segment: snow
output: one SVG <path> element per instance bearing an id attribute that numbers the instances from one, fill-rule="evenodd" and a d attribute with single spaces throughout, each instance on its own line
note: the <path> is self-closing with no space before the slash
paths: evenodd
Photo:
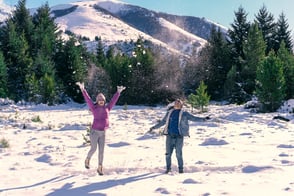
<path id="1" fill-rule="evenodd" d="M 13 10 L 12 7 L 9 6 L 4 3 L 3 0 L 0 0 L 0 21 L 3 21 L 7 19 L 9 15 L 12 11 Z"/>
<path id="2" fill-rule="evenodd" d="M 181 48 L 181 51 L 193 51 L 193 45 L 199 45 L 204 46 L 207 42 L 207 41 L 193 34 L 183 30 L 183 29 L 174 24 L 171 23 L 163 18 L 159 18 L 159 21 L 163 27 L 168 27 L 166 28 L 173 32 L 174 39 L 172 39 L 176 41 L 172 42 L 172 41 L 168 44 L 174 48 Z M 189 43 L 185 42 L 182 43 L 177 40 L 180 40 L 176 37 L 183 35 L 184 35 L 192 41 Z M 184 46 L 183 44 L 184 43 Z"/>
<path id="3" fill-rule="evenodd" d="M 97 5 L 106 9 L 110 12 L 115 13 L 126 8 L 124 8 L 125 3 L 118 1 L 110 0 L 112 1 L 96 0 L 92 1 L 82 1 L 66 4 L 51 7 L 51 11 L 65 9 L 69 8 L 73 6 L 78 6 L 75 11 L 65 16 L 56 18 L 55 21 L 58 25 L 59 29 L 65 32 L 67 30 L 79 35 L 87 37 L 91 40 L 94 41 L 96 36 L 99 36 L 107 46 L 114 44 L 118 42 L 132 41 L 136 41 L 140 37 L 151 41 L 159 46 L 164 46 L 170 51 L 178 54 L 181 53 L 177 50 L 168 46 L 167 44 L 156 39 L 128 25 L 122 21 L 115 17 L 109 14 L 106 14 L 95 9 L 94 6 Z M 66 34 L 63 38 L 67 39 Z M 95 46 L 91 47 L 95 49 Z"/>
<path id="4" fill-rule="evenodd" d="M 60 30 L 63 32 L 69 31 L 80 36 L 89 38 L 90 41 L 84 42 L 90 51 L 94 51 L 96 48 L 96 42 L 94 41 L 97 36 L 101 37 L 103 44 L 107 47 L 114 44 L 119 43 L 134 41 L 141 37 L 142 38 L 150 41 L 161 48 L 165 48 L 168 53 L 172 53 L 188 57 L 193 49 L 197 48 L 199 51 L 206 43 L 206 41 L 197 36 L 193 35 L 166 21 L 163 24 L 168 30 L 176 32 L 181 36 L 183 36 L 182 40 L 178 40 L 178 44 L 173 40 L 169 40 L 165 42 L 155 38 L 131 26 L 114 16 L 119 12 L 123 12 L 129 9 L 131 5 L 118 0 L 84 0 L 65 4 L 61 4 L 51 7 L 51 11 L 70 9 L 75 6 L 77 9 L 63 16 L 58 17 L 54 20 Z M 8 6 L 2 8 L 1 1 L 0 0 L 0 21 L 2 21 L 9 16 L 7 14 L 11 12 L 11 7 L 8 11 Z M 108 11 L 108 13 L 95 9 L 96 5 Z M 66 33 L 62 33 L 62 38 L 66 40 L 70 37 Z M 33 8 L 29 10 L 32 15 L 36 13 L 37 9 Z M 1 14 L 2 11 L 5 14 Z"/>
<path id="5" fill-rule="evenodd" d="M 84 36 L 88 38 L 92 41 L 96 39 L 94 38 L 97 36 L 101 37 L 105 45 L 109 46 L 118 42 L 135 41 L 140 37 L 150 41 L 159 46 L 165 47 L 168 51 L 174 53 L 178 54 L 185 55 L 187 51 L 191 47 L 193 43 L 197 43 L 197 46 L 205 46 L 206 41 L 197 36 L 191 34 L 186 32 L 175 25 L 169 24 L 166 20 L 164 26 L 165 26 L 172 31 L 178 32 L 186 36 L 187 39 L 191 39 L 191 43 L 185 42 L 186 46 L 182 43 L 178 44 L 172 43 L 165 43 L 143 32 L 136 29 L 110 14 L 105 13 L 95 9 L 95 4 L 102 8 L 106 10 L 110 13 L 116 14 L 121 11 L 127 10 L 129 4 L 120 1 L 110 0 L 94 0 L 92 1 L 80 1 L 72 3 L 53 6 L 50 10 L 58 10 L 67 9 L 73 6 L 77 6 L 76 10 L 64 16 L 56 18 L 55 21 L 58 25 L 59 29 L 64 32 L 68 30 L 78 35 Z M 67 35 L 64 34 L 64 38 L 67 39 Z M 91 47 L 94 49 L 97 47 L 93 46 Z"/>
<path id="6" fill-rule="evenodd" d="M 84 168 L 84 160 L 89 149 L 82 137 L 92 120 L 92 116 L 85 104 L 71 103 L 57 106 L 37 105 L 19 105 L 7 100 L 2 100 L 0 107 L 0 138 L 8 141 L 10 148 L 0 148 L 0 169 L 1 173 L 0 190 L 0 195 L 48 195 L 52 196 L 63 195 L 79 196 L 84 195 L 166 195 L 225 195 L 240 196 L 254 195 L 281 196 L 294 194 L 294 181 L 293 177 L 294 167 L 294 119 L 293 114 L 285 111 L 292 107 L 293 100 L 289 100 L 287 109 L 283 108 L 279 112 L 263 114 L 259 113 L 252 113 L 241 105 L 223 105 L 215 103 L 209 105 L 207 113 L 194 115 L 201 116 L 211 115 L 211 120 L 199 123 L 190 122 L 190 138 L 185 138 L 183 151 L 184 159 L 184 174 L 179 174 L 177 170 L 177 163 L 174 153 L 172 161 L 172 173 L 163 175 L 165 168 L 165 136 L 145 134 L 166 112 L 166 106 L 149 107 L 143 106 L 115 106 L 110 113 L 110 119 L 111 127 L 107 131 L 104 166 L 105 176 L 100 176 L 96 174 L 97 160 L 97 151 L 92 159 L 90 171 Z M 291 121 L 274 120 L 273 117 L 280 115 Z M 38 116 L 41 122 L 33 122 Z"/>

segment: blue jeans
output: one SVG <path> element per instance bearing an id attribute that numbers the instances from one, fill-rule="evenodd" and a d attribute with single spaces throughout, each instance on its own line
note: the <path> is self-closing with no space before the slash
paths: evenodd
<path id="1" fill-rule="evenodd" d="M 171 169 L 171 157 L 174 149 L 175 147 L 176 152 L 176 156 L 178 163 L 178 168 L 179 170 L 183 170 L 183 158 L 182 151 L 184 138 L 181 136 L 173 136 L 167 135 L 166 138 L 166 169 L 169 170 Z"/>

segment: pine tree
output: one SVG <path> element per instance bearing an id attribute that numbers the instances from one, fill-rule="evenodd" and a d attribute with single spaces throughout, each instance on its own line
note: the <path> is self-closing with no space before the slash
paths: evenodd
<path id="1" fill-rule="evenodd" d="M 54 17 L 53 19 L 50 15 L 50 8 L 47 2 L 46 4 L 37 9 L 37 11 L 34 15 L 33 18 L 34 30 L 31 40 L 32 38 L 32 53 L 34 56 L 41 52 L 45 55 L 47 55 L 50 59 L 55 54 L 56 44 L 58 39 L 60 35 L 57 24 L 54 21 Z"/>
<path id="2" fill-rule="evenodd" d="M 56 103 L 56 89 L 55 91 L 56 85 L 54 75 L 50 75 L 46 73 L 45 74 L 41 79 L 41 87 L 42 103 L 47 103 L 49 105 L 54 105 L 52 104 Z"/>
<path id="3" fill-rule="evenodd" d="M 155 71 L 154 66 L 154 59 L 150 49 L 144 47 L 144 43 L 142 38 L 139 38 L 135 44 L 135 49 L 134 49 L 132 58 L 130 59 L 131 67 L 132 67 L 131 72 L 130 87 L 129 85 L 127 94 L 131 103 L 127 103 L 130 104 L 152 104 L 153 102 L 153 97 L 148 96 L 149 92 L 150 92 L 156 88 L 156 85 L 154 81 L 154 75 Z"/>
<path id="4" fill-rule="evenodd" d="M 5 58 L 7 63 L 8 73 L 8 87 L 11 98 L 16 101 L 24 100 L 28 100 L 28 80 L 29 76 L 32 72 L 31 68 L 32 66 L 32 60 L 29 54 L 29 46 L 25 38 L 24 32 L 20 36 L 16 31 L 15 24 L 10 21 L 9 20 L 8 25 L 9 32 L 8 33 L 8 42 L 6 47 L 7 51 L 6 50 Z"/>
<path id="5" fill-rule="evenodd" d="M 231 62 L 229 54 L 229 49 L 228 45 L 219 28 L 216 30 L 214 26 L 211 31 L 210 40 L 209 38 L 208 43 L 206 46 L 208 54 L 208 60 L 207 58 L 208 66 L 206 69 L 208 72 L 208 76 L 205 82 L 207 84 L 208 88 L 208 92 L 214 100 L 221 100 L 224 96 L 224 82 L 231 65 Z M 203 57 L 202 60 L 204 60 Z"/>
<path id="6" fill-rule="evenodd" d="M 30 93 L 29 98 L 30 96 L 30 101 L 37 103 L 43 103 L 47 104 L 48 103 L 53 104 L 57 102 L 59 100 L 57 96 L 56 86 L 56 81 L 54 64 L 52 60 L 48 59 L 49 57 L 41 52 L 39 53 L 38 53 L 34 60 L 33 67 L 34 72 L 31 76 L 29 82 L 30 80 L 29 86 L 30 84 Z M 47 82 L 47 81 L 50 77 L 51 82 Z M 50 90 L 47 93 L 46 90 Z M 46 85 L 51 85 L 47 87 Z"/>
<path id="7" fill-rule="evenodd" d="M 83 54 L 85 49 L 78 41 L 75 37 L 71 37 L 65 44 L 63 51 L 63 55 L 59 54 L 60 56 L 64 58 L 62 61 L 63 64 L 58 64 L 56 68 L 57 68 L 57 74 L 63 84 L 62 86 L 64 87 L 63 91 L 66 95 L 74 100 L 74 101 L 81 102 L 83 99 L 80 94 L 77 86 L 75 83 L 79 81 L 84 81 L 86 72 L 87 64 Z"/>
<path id="8" fill-rule="evenodd" d="M 294 98 L 294 58 L 293 54 L 290 53 L 285 46 L 285 43 L 282 41 L 280 48 L 277 55 L 282 62 L 283 66 L 283 70 L 285 78 L 286 92 L 286 99 L 289 99 Z"/>
<path id="9" fill-rule="evenodd" d="M 26 7 L 26 0 L 19 0 L 17 6 L 16 4 L 15 9 L 13 12 L 10 20 L 14 23 L 16 28 L 16 31 L 20 36 L 23 32 L 24 36 L 24 39 L 29 43 L 31 43 L 32 40 L 31 39 L 34 27 L 32 20 L 32 16 L 31 16 L 29 11 Z"/>
<path id="10" fill-rule="evenodd" d="M 1 51 L 0 52 L 0 97 L 4 98 L 8 97 L 7 86 L 7 69 L 4 59 L 4 57 Z"/>
<path id="11" fill-rule="evenodd" d="M 289 25 L 287 22 L 287 20 L 284 13 L 282 13 L 279 17 L 277 23 L 276 35 L 275 42 L 276 43 L 275 48 L 274 48 L 276 52 L 278 51 L 283 40 L 285 42 L 285 46 L 289 52 L 293 53 L 293 45 L 291 37 L 291 32 L 289 29 Z"/>
<path id="12" fill-rule="evenodd" d="M 241 72 L 241 76 L 243 83 L 242 85 L 244 90 L 248 96 L 248 100 L 253 93 L 255 89 L 256 71 L 258 65 L 262 62 L 265 57 L 265 50 L 266 46 L 261 32 L 258 27 L 257 23 L 255 23 L 250 27 L 248 35 L 248 40 L 244 45 L 244 51 L 245 59 Z"/>
<path id="13" fill-rule="evenodd" d="M 265 5 L 263 5 L 260 9 L 257 15 L 255 16 L 258 23 L 259 29 L 261 30 L 263 37 L 264 40 L 266 44 L 266 55 L 273 49 L 274 49 L 275 42 L 275 38 L 274 37 L 275 33 L 276 25 L 274 21 L 274 17 L 273 14 L 269 13 Z"/>
<path id="14" fill-rule="evenodd" d="M 247 20 L 247 15 L 248 15 L 245 11 L 243 7 L 239 7 L 238 11 L 236 12 L 235 13 L 235 17 L 234 22 L 235 23 L 231 24 L 232 29 L 229 29 L 228 33 L 230 39 L 229 39 L 231 43 L 233 59 L 237 65 L 237 71 L 238 73 L 241 69 L 241 62 L 244 58 L 244 53 L 243 49 L 244 49 L 243 45 L 247 40 L 250 24 Z"/>
<path id="15" fill-rule="evenodd" d="M 193 109 L 197 107 L 197 102 L 196 97 L 198 97 L 194 94 L 192 92 L 189 96 L 188 94 L 188 100 L 187 98 L 188 104 L 190 104 L 192 108 L 192 111 L 193 113 Z"/>
<path id="16" fill-rule="evenodd" d="M 34 61 L 32 69 L 34 70 L 35 76 L 30 79 L 33 91 L 34 92 L 31 96 L 34 101 L 37 102 L 48 103 L 53 104 L 57 100 L 56 93 L 57 95 L 56 89 L 55 64 L 53 60 L 55 53 L 56 45 L 58 41 L 57 25 L 55 24 L 53 19 L 50 15 L 50 9 L 48 3 L 39 8 L 33 18 L 35 28 L 33 33 L 31 47 L 32 45 L 32 53 L 34 57 Z M 33 80 L 38 80 L 34 83 Z M 50 92 L 46 92 L 47 89 Z"/>
<path id="17" fill-rule="evenodd" d="M 96 55 L 97 60 L 98 64 L 102 67 L 105 67 L 106 61 L 106 56 L 104 52 L 104 49 L 101 38 L 97 38 L 97 42 Z"/>
<path id="18" fill-rule="evenodd" d="M 126 55 L 119 54 L 114 56 L 115 55 L 110 53 L 106 56 L 110 57 L 106 59 L 106 64 L 105 62 L 104 68 L 110 78 L 111 82 L 110 88 L 108 88 L 108 91 L 110 91 L 112 95 L 117 89 L 116 87 L 121 85 L 126 86 L 129 88 L 130 84 L 132 67 L 128 65 L 130 65 L 130 58 Z M 124 97 L 120 98 L 119 103 L 128 101 L 125 99 L 128 97 L 126 92 L 124 95 L 126 95 Z"/>
<path id="19" fill-rule="evenodd" d="M 235 12 L 235 16 L 234 23 L 230 26 L 232 26 L 232 30 L 229 30 L 229 36 L 231 51 L 231 57 L 233 61 L 233 65 L 235 66 L 235 71 L 234 75 L 235 81 L 232 81 L 233 86 L 234 88 L 230 90 L 226 89 L 228 93 L 228 91 L 230 91 L 234 92 L 229 99 L 232 101 L 236 101 L 236 103 L 240 104 L 246 101 L 247 97 L 248 97 L 245 91 L 243 85 L 242 87 L 243 81 L 241 76 L 241 72 L 243 67 L 245 57 L 244 50 L 244 44 L 247 42 L 249 29 L 250 28 L 250 24 L 247 20 L 247 14 L 243 8 L 241 7 L 240 6 L 237 12 Z"/>
<path id="20" fill-rule="evenodd" d="M 256 94 L 259 100 L 263 106 L 262 111 L 265 112 L 273 112 L 277 110 L 281 105 L 282 102 L 285 97 L 285 82 L 282 63 L 279 58 L 275 56 L 274 52 L 270 52 L 268 57 L 258 66 L 257 71 L 257 85 Z"/>
<path id="21" fill-rule="evenodd" d="M 228 72 L 226 80 L 224 86 L 225 97 L 230 103 L 234 103 L 241 104 L 244 102 L 244 98 L 247 96 L 245 91 L 243 90 L 242 85 L 241 83 L 237 82 L 239 80 L 237 79 L 238 75 L 236 65 L 233 65 L 229 72 Z"/>
<path id="22" fill-rule="evenodd" d="M 200 111 L 203 112 L 205 111 L 205 108 L 203 108 L 209 104 L 210 97 L 207 93 L 206 91 L 207 87 L 203 81 L 201 81 L 199 86 L 196 90 L 196 94 L 192 94 L 192 92 L 188 97 L 188 101 L 192 106 L 192 108 L 196 107 L 200 108 Z"/>

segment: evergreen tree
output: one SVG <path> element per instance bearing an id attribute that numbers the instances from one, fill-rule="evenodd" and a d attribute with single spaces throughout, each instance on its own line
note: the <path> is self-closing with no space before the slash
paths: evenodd
<path id="1" fill-rule="evenodd" d="M 117 63 L 118 61 L 116 60 L 120 57 L 116 57 L 115 54 L 114 50 L 114 46 L 111 46 L 106 52 L 106 54 L 104 62 L 102 66 L 102 68 L 104 68 L 110 78 L 111 84 L 109 89 L 107 90 L 114 93 L 116 89 L 116 87 L 118 84 L 120 74 L 119 71 L 120 71 L 119 67 L 120 67 Z M 97 61 L 100 57 L 101 59 L 98 61 L 102 61 L 100 60 L 104 58 L 101 56 L 97 56 Z M 98 66 L 99 65 L 101 64 L 98 62 Z"/>
<path id="2" fill-rule="evenodd" d="M 57 96 L 55 70 L 53 61 L 49 59 L 49 57 L 40 52 L 41 53 L 38 53 L 34 61 L 32 70 L 34 70 L 33 74 L 30 77 L 30 84 L 29 82 L 30 88 L 30 94 L 29 96 L 31 101 L 38 103 L 48 103 L 53 104 L 57 102 L 59 100 Z M 48 82 L 48 81 L 50 77 L 51 82 Z M 47 93 L 46 90 L 51 90 Z M 51 85 L 47 87 L 46 85 Z"/>
<path id="3" fill-rule="evenodd" d="M 255 23 L 250 27 L 248 35 L 248 40 L 244 45 L 244 51 L 245 59 L 242 70 L 241 71 L 241 76 L 243 83 L 243 88 L 247 95 L 248 95 L 248 100 L 253 93 L 255 89 L 256 71 L 258 65 L 262 62 L 265 57 L 265 50 L 266 46 L 261 32 L 258 27 L 257 23 Z"/>
<path id="4" fill-rule="evenodd" d="M 262 110 L 264 112 L 273 112 L 277 110 L 281 105 L 283 100 L 285 97 L 285 82 L 282 63 L 279 58 L 275 56 L 274 52 L 270 52 L 268 57 L 258 66 L 257 71 L 257 85 L 256 94 L 263 107 Z"/>
<path id="5" fill-rule="evenodd" d="M 136 43 L 136 46 L 133 52 L 133 55 L 131 59 L 131 64 L 130 64 L 132 68 L 131 73 L 130 86 L 128 86 L 128 91 L 126 91 L 127 96 L 128 94 L 129 100 L 128 104 L 152 104 L 153 102 L 153 97 L 148 96 L 149 92 L 153 91 L 156 87 L 156 85 L 154 81 L 154 75 L 155 71 L 154 66 L 154 61 L 153 56 L 150 50 L 149 49 L 144 47 L 144 44 L 142 38 L 139 38 Z"/>
<path id="6" fill-rule="evenodd" d="M 32 19 L 28 11 L 25 6 L 26 1 L 24 0 L 20 0 L 13 11 L 11 15 L 0 27 L 1 31 L 0 32 L 1 48 L 4 56 L 6 59 L 6 55 L 9 51 L 10 50 L 6 47 L 8 46 L 10 29 L 12 24 L 14 25 L 14 30 L 16 34 L 20 36 L 23 34 L 25 38 L 25 39 L 29 44 L 30 37 L 33 30 L 33 26 Z"/>
<path id="7" fill-rule="evenodd" d="M 23 100 L 28 100 L 28 86 L 29 88 L 28 82 L 29 76 L 32 72 L 31 68 L 32 64 L 32 60 L 29 54 L 29 46 L 25 38 L 24 32 L 20 36 L 16 31 L 15 24 L 10 21 L 9 20 L 8 25 L 9 32 L 8 33 L 8 42 L 6 47 L 7 51 L 6 50 L 5 58 L 7 63 L 8 73 L 8 86 L 10 97 L 16 101 Z"/>
<path id="8" fill-rule="evenodd" d="M 55 66 L 55 71 L 56 87 L 56 92 L 58 95 L 57 99 L 58 98 L 60 103 L 63 103 L 68 101 L 68 96 L 65 91 L 65 90 L 67 87 L 66 83 L 64 81 L 63 75 L 64 71 L 62 71 L 62 69 L 67 66 L 65 66 L 67 62 L 67 58 L 65 58 L 65 53 L 66 55 L 65 49 L 66 41 L 65 41 L 60 37 L 58 38 L 57 38 L 55 46 L 56 47 L 55 52 L 52 58 Z M 85 80 L 80 80 L 83 81 Z"/>
<path id="9" fill-rule="evenodd" d="M 56 103 L 56 91 L 55 89 L 56 87 L 54 75 L 50 75 L 46 73 L 45 74 L 41 79 L 41 86 L 42 103 L 46 103 L 50 105 L 54 105 L 52 104 Z"/>
<path id="10" fill-rule="evenodd" d="M 33 23 L 35 27 L 34 30 L 32 37 L 32 44 L 31 42 L 32 48 L 32 53 L 33 55 L 37 55 L 37 53 L 41 52 L 45 55 L 47 55 L 50 59 L 54 55 L 56 47 L 57 40 L 60 35 L 57 25 L 54 21 L 54 20 L 50 15 L 50 8 L 47 2 L 46 4 L 37 9 L 37 11 L 35 15 L 34 13 L 33 19 Z"/>
<path id="11" fill-rule="evenodd" d="M 78 88 L 75 83 L 79 81 L 84 81 L 86 72 L 87 64 L 83 54 L 85 49 L 77 40 L 76 38 L 72 37 L 65 43 L 65 45 L 63 51 L 63 55 L 59 54 L 60 56 L 64 58 L 62 61 L 63 64 L 58 63 L 56 69 L 58 77 L 59 77 L 63 84 L 62 86 L 64 87 L 63 91 L 64 93 L 75 101 L 80 102 L 84 100 L 78 92 Z"/>
<path id="12" fill-rule="evenodd" d="M 233 92 L 233 93 L 229 99 L 232 101 L 234 100 L 236 103 L 240 104 L 244 102 L 247 98 L 247 95 L 245 91 L 243 85 L 242 87 L 243 81 L 241 76 L 241 72 L 243 67 L 245 57 L 244 50 L 244 44 L 247 42 L 249 29 L 250 28 L 250 24 L 247 20 L 247 14 L 243 8 L 241 7 L 240 6 L 237 12 L 235 12 L 235 16 L 234 23 L 230 26 L 232 26 L 232 30 L 229 30 L 229 36 L 231 51 L 231 58 L 232 58 L 235 71 L 234 74 L 235 81 L 232 81 L 233 87 L 235 88 L 228 90 L 230 89 L 226 89 L 228 93 L 229 91 Z"/>
<path id="13" fill-rule="evenodd" d="M 206 88 L 207 90 L 207 87 L 203 81 L 201 81 L 199 86 L 196 90 L 196 94 L 190 94 L 188 97 L 188 101 L 192 106 L 193 107 L 199 107 L 201 112 L 203 112 L 206 110 L 203 108 L 209 104 L 210 97 L 207 93 Z"/>
<path id="14" fill-rule="evenodd" d="M 96 55 L 97 61 L 100 66 L 104 67 L 106 63 L 106 56 L 104 52 L 104 49 L 101 38 L 97 38 L 97 42 Z"/>
<path id="15" fill-rule="evenodd" d="M 32 72 L 27 79 L 28 87 L 28 101 L 36 103 L 42 103 L 41 90 L 41 88 L 39 84 L 40 83 L 40 79 L 37 79 L 36 74 L 33 72 Z"/>
<path id="16" fill-rule="evenodd" d="M 0 97 L 5 98 L 8 96 L 7 87 L 7 69 L 4 59 L 4 57 L 1 51 L 0 52 Z"/>
<path id="17" fill-rule="evenodd" d="M 35 28 L 32 39 L 32 53 L 35 58 L 33 64 L 33 68 L 35 75 L 31 79 L 32 84 L 31 88 L 33 89 L 34 94 L 31 95 L 33 100 L 36 102 L 40 102 L 45 103 L 50 102 L 52 105 L 57 99 L 56 94 L 57 94 L 56 90 L 55 65 L 53 58 L 55 54 L 56 45 L 58 41 L 57 25 L 54 22 L 50 15 L 50 9 L 48 3 L 37 9 L 37 13 L 34 15 L 33 20 Z M 35 78 L 36 82 L 32 82 Z M 33 95 L 37 95 L 38 99 Z M 46 92 L 47 89 L 50 92 Z M 35 85 L 37 82 L 37 86 Z M 51 85 L 47 86 L 44 85 Z"/>
<path id="18" fill-rule="evenodd" d="M 130 65 L 130 59 L 128 56 L 119 54 L 115 56 L 108 55 L 109 57 L 107 60 L 107 62 L 104 67 L 110 78 L 111 82 L 110 89 L 108 89 L 112 92 L 116 92 L 116 87 L 121 85 L 129 87 L 130 85 L 131 75 L 132 67 L 128 65 Z M 126 102 L 127 100 L 126 101 L 127 96 L 125 96 L 118 101 L 120 102 Z"/>
<path id="19" fill-rule="evenodd" d="M 237 71 L 238 73 L 241 69 L 241 63 L 244 58 L 244 53 L 243 48 L 244 50 L 243 44 L 247 41 L 248 33 L 250 27 L 250 23 L 248 22 L 247 21 L 247 15 L 248 15 L 245 11 L 243 7 L 239 7 L 238 11 L 236 12 L 235 13 L 235 17 L 234 22 L 235 23 L 231 24 L 232 29 L 228 29 L 230 30 L 228 31 L 230 43 L 232 47 L 232 51 L 233 59 L 237 65 Z"/>
<path id="20" fill-rule="evenodd" d="M 242 85 L 241 83 L 237 82 L 238 80 L 238 75 L 236 65 L 233 65 L 229 72 L 228 72 L 226 80 L 224 86 L 225 97 L 230 103 L 234 103 L 241 104 L 244 102 L 244 99 L 247 95 L 245 91 L 243 90 Z"/>
<path id="21" fill-rule="evenodd" d="M 282 41 L 280 48 L 277 55 L 282 62 L 283 66 L 283 70 L 285 78 L 286 92 L 286 99 L 290 99 L 294 98 L 294 58 L 293 54 L 290 53 L 285 46 L 285 43 Z"/>
<path id="22" fill-rule="evenodd" d="M 224 82 L 231 65 L 231 62 L 229 54 L 229 49 L 228 45 L 219 28 L 216 31 L 215 27 L 213 27 L 211 33 L 209 41 L 208 39 L 208 43 L 206 46 L 208 51 L 208 57 L 207 61 L 209 66 L 205 69 L 208 71 L 208 76 L 205 82 L 207 84 L 208 88 L 208 92 L 214 100 L 221 100 L 224 96 Z M 202 60 L 204 60 L 203 57 Z"/>
<path id="23" fill-rule="evenodd" d="M 276 53 L 278 51 L 283 40 L 285 42 L 285 46 L 289 52 L 293 53 L 293 45 L 291 37 L 291 32 L 289 29 L 289 25 L 285 16 L 283 12 L 279 17 L 277 23 L 276 35 L 275 42 L 276 42 L 275 49 Z"/>
<path id="24" fill-rule="evenodd" d="M 26 0 L 19 0 L 17 6 L 16 4 L 15 9 L 13 12 L 10 20 L 14 23 L 16 28 L 16 31 L 20 36 L 23 32 L 24 34 L 24 39 L 29 43 L 31 43 L 32 40 L 31 39 L 34 27 L 32 20 L 32 16 L 31 16 L 29 11 L 26 7 Z"/>
<path id="25" fill-rule="evenodd" d="M 259 29 L 261 30 L 263 37 L 264 40 L 266 44 L 266 55 L 273 49 L 274 49 L 275 42 L 275 38 L 274 37 L 275 33 L 276 25 L 274 21 L 274 17 L 273 14 L 269 13 L 265 5 L 263 5 L 260 9 L 257 15 L 255 16 L 258 23 Z"/>

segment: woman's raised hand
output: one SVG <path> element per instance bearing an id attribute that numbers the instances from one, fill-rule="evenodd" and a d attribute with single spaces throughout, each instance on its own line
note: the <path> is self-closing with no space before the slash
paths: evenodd
<path id="1" fill-rule="evenodd" d="M 126 87 L 122 86 L 117 86 L 117 90 L 120 94 L 123 90 L 125 90 Z"/>
<path id="2" fill-rule="evenodd" d="M 81 90 L 84 90 L 84 83 L 78 82 L 76 82 L 76 86 L 77 84 Z"/>

